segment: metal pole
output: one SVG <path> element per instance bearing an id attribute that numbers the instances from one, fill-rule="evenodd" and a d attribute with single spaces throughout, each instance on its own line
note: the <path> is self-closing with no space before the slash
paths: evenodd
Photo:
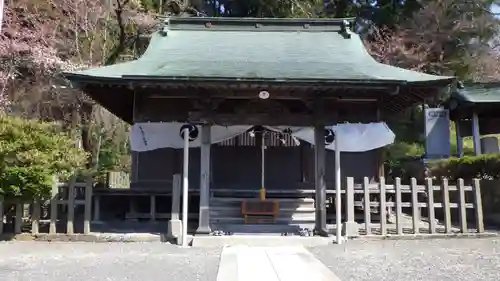
<path id="1" fill-rule="evenodd" d="M 184 142 L 183 166 L 183 180 L 182 213 L 182 247 L 188 247 L 187 237 L 188 217 L 188 187 L 189 182 L 188 179 L 189 157 L 189 129 L 187 128 L 183 130 Z"/>
<path id="2" fill-rule="evenodd" d="M 264 136 L 265 132 L 264 129 L 261 134 L 261 188 L 259 192 L 259 196 L 261 201 L 265 200 L 266 195 L 265 192 L 265 134 Z"/>
<path id="3" fill-rule="evenodd" d="M 341 178 L 340 155 L 340 140 L 338 130 L 334 129 L 335 139 L 334 138 L 335 160 L 335 178 L 336 200 L 336 238 L 337 244 L 342 244 L 341 229 Z"/>
<path id="4" fill-rule="evenodd" d="M 265 141 L 264 135 L 264 131 L 261 136 L 261 188 L 264 188 L 265 184 L 265 146 L 264 139 Z"/>

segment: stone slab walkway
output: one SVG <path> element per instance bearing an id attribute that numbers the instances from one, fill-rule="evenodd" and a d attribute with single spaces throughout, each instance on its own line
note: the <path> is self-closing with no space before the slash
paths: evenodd
<path id="1" fill-rule="evenodd" d="M 228 246 L 223 249 L 219 266 L 217 281 L 253 281 L 257 280 L 274 281 L 293 281 L 297 280 L 322 281 L 341 281 L 335 274 L 303 247 L 299 246 L 259 247 L 242 246 Z"/>

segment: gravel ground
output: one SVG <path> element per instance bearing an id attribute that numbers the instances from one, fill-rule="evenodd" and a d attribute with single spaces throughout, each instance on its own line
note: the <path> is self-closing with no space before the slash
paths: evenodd
<path id="1" fill-rule="evenodd" d="M 483 239 L 447 239 L 399 241 L 392 240 L 378 241 L 350 241 L 346 244 L 309 248 L 311 252 L 327 266 L 343 281 L 353 280 L 358 281 L 370 280 L 377 281 L 393 280 L 414 281 L 418 280 L 433 281 L 442 281 L 449 280 L 458 281 L 465 280 L 469 281 L 482 280 L 500 280 L 500 238 L 485 238 Z"/>
<path id="2" fill-rule="evenodd" d="M 123 280 L 153 281 L 157 280 L 194 281 L 215 281 L 221 249 L 194 248 L 184 249 L 172 245 L 160 243 L 86 243 L 72 242 L 68 243 L 18 242 L 0 242 L 0 281 L 19 281 L 34 280 L 38 281 L 95 280 L 104 281 Z M 487 239 L 446 239 L 422 240 L 350 241 L 345 244 L 314 247 L 308 249 L 343 281 L 354 281 L 372 280 L 376 281 L 395 280 L 411 281 L 422 280 L 428 281 L 463 280 L 471 281 L 480 280 L 500 280 L 500 238 Z"/>
<path id="3" fill-rule="evenodd" d="M 77 243 L 7 242 L 0 244 L 0 281 L 25 281 L 29 280 L 44 281 L 89 280 L 110 281 L 141 280 L 154 281 L 158 280 L 193 281 L 215 281 L 221 249 L 184 249 L 173 245 L 158 243 Z"/>

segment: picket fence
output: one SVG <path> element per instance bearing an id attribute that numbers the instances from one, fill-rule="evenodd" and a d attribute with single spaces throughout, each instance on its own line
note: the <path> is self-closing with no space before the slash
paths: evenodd
<path id="1" fill-rule="evenodd" d="M 347 178 L 347 184 L 344 197 L 346 209 L 345 225 L 354 224 L 362 227 L 346 229 L 345 236 L 352 237 L 363 235 L 410 235 L 442 233 L 446 234 L 457 233 L 481 233 L 485 232 L 483 217 L 480 183 L 478 179 L 472 180 L 472 185 L 466 186 L 463 179 L 458 179 L 455 185 L 449 185 L 448 180 L 443 179 L 439 185 L 433 185 L 433 179 L 426 179 L 424 185 L 418 185 L 416 179 L 412 178 L 409 185 L 402 185 L 400 179 L 396 178 L 393 185 L 385 184 L 385 178 L 380 178 L 379 183 L 370 183 L 369 179 L 365 177 L 363 183 L 356 185 L 353 178 Z M 357 219 L 355 214 L 357 210 L 363 210 L 363 219 Z M 378 214 L 378 222 L 372 222 L 373 214 Z M 457 215 L 459 220 L 452 220 L 452 214 L 455 219 Z M 426 211 L 426 215 L 422 217 L 422 211 Z M 405 194 L 409 201 L 404 201 Z M 372 200 L 375 195 L 379 200 Z M 393 223 L 387 223 L 392 218 Z M 411 216 L 406 215 L 411 212 Z M 468 217 L 468 213 L 472 218 Z"/>

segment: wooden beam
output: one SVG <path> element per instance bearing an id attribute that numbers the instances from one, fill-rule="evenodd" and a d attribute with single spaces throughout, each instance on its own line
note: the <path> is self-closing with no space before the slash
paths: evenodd
<path id="1" fill-rule="evenodd" d="M 212 114 L 208 116 L 203 116 L 200 112 L 192 112 L 188 120 L 189 122 L 198 123 L 209 123 L 225 125 L 258 124 L 265 124 L 271 126 L 309 126 L 313 123 L 314 119 L 312 115 L 298 114 L 257 114 Z M 326 115 L 323 122 L 326 123 L 333 124 L 337 122 L 338 117 L 335 113 L 330 115 Z"/>
<path id="2" fill-rule="evenodd" d="M 210 159 L 211 137 L 211 129 L 209 125 L 205 124 L 201 126 L 201 136 L 200 171 L 200 191 L 199 214 L 199 224 L 195 234 L 209 235 L 211 231 L 210 226 L 210 212 L 209 208 L 210 200 Z"/>
<path id="3" fill-rule="evenodd" d="M 316 190 L 315 203 L 316 207 L 315 214 L 315 233 L 318 235 L 323 236 L 327 235 L 326 228 L 326 183 L 325 179 L 326 165 L 325 131 L 324 105 L 323 100 L 319 99 L 315 102 L 314 130 L 314 138 L 315 142 L 314 146 L 315 158 L 315 192 Z"/>
<path id="4" fill-rule="evenodd" d="M 480 133 L 479 122 L 479 118 L 477 113 L 475 112 L 473 112 L 472 119 L 472 133 L 473 137 L 474 149 L 475 155 L 480 155 L 481 153 Z"/>
<path id="5" fill-rule="evenodd" d="M 385 169 L 384 165 L 385 159 L 385 152 L 384 148 L 379 148 L 378 151 L 377 161 L 378 163 L 378 174 L 379 178 L 381 178 L 385 176 Z M 377 109 L 377 120 L 378 122 L 383 121 L 382 118 L 382 113 L 380 109 Z"/>
<path id="6" fill-rule="evenodd" d="M 459 124 L 459 120 L 454 120 L 455 124 L 456 137 L 457 149 L 457 154 L 459 158 L 462 158 L 464 154 L 463 151 L 463 139 L 460 128 Z"/>

